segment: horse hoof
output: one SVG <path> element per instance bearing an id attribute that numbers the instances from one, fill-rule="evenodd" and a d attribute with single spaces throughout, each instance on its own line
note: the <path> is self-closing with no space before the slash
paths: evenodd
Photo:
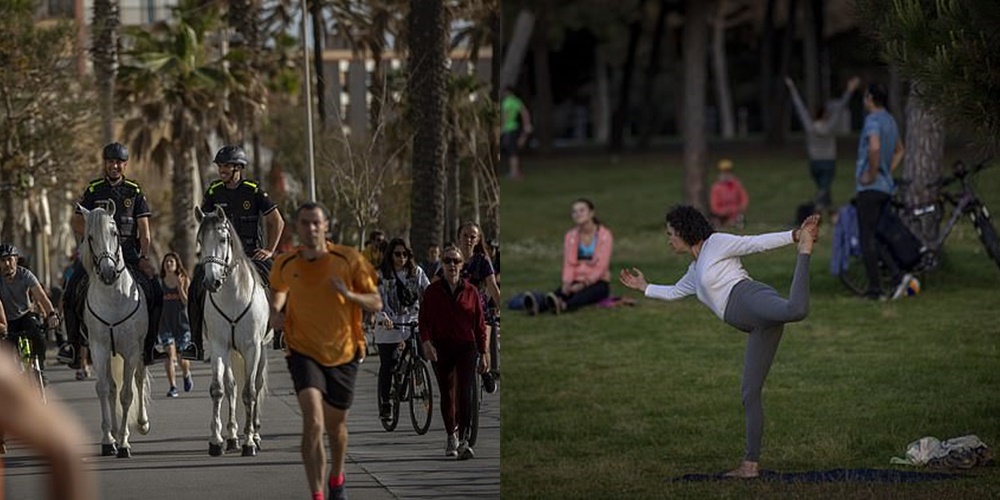
<path id="1" fill-rule="evenodd" d="M 144 422 L 146 423 L 141 423 L 138 427 L 138 432 L 142 435 L 147 435 L 150 431 L 150 427 L 151 427 L 149 422 Z"/>
<path id="2" fill-rule="evenodd" d="M 243 445 L 242 452 L 242 456 L 247 457 L 251 457 L 256 456 L 257 450 L 255 446 L 247 444 Z"/>
<path id="3" fill-rule="evenodd" d="M 209 448 L 209 456 L 220 456 L 223 454 L 222 443 L 216 444 L 210 443 Z"/>
<path id="4" fill-rule="evenodd" d="M 117 458 L 131 458 L 131 454 L 130 449 L 129 447 L 122 447 L 117 450 Z"/>
<path id="5" fill-rule="evenodd" d="M 7 454 L 7 449 L 6 444 L 2 443 L 0 443 L 0 455 L 3 455 Z"/>
<path id="6" fill-rule="evenodd" d="M 226 440 L 226 452 L 234 452 L 240 450 L 239 444 L 237 439 L 231 439 L 231 438 Z"/>
<path id="7" fill-rule="evenodd" d="M 116 445 L 112 443 L 113 444 L 101 444 L 101 456 L 115 456 L 118 452 Z"/>
<path id="8" fill-rule="evenodd" d="M 261 448 L 261 439 L 258 435 L 257 437 L 255 437 L 253 441 L 254 441 L 255 446 L 259 451 Z"/>

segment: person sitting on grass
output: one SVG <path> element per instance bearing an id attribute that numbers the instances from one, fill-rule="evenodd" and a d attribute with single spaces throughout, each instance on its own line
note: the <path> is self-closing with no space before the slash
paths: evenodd
<path id="1" fill-rule="evenodd" d="M 561 286 L 551 293 L 546 294 L 543 300 L 539 301 L 535 294 L 529 293 L 525 296 L 525 308 L 530 316 L 540 312 L 549 311 L 557 314 L 600 302 L 610 295 L 610 263 L 613 245 L 613 233 L 596 218 L 594 204 L 586 198 L 580 198 L 573 202 L 571 215 L 575 225 L 566 234 L 564 240 L 564 253 Z"/>
<path id="2" fill-rule="evenodd" d="M 741 236 L 715 232 L 708 220 L 692 206 L 677 206 L 666 214 L 666 232 L 674 252 L 691 254 L 693 260 L 683 277 L 673 285 L 655 285 L 647 282 L 642 272 L 635 268 L 620 271 L 620 280 L 626 287 L 643 292 L 646 297 L 669 301 L 695 295 L 726 323 L 749 334 L 745 353 L 741 395 L 745 411 L 746 441 L 745 455 L 737 468 L 725 474 L 726 477 L 747 478 L 757 477 L 763 425 L 762 389 L 781 339 L 785 323 L 801 321 L 807 316 L 809 309 L 809 264 L 814 242 L 818 237 L 819 215 L 810 215 L 798 229 L 752 236 Z M 798 245 L 798 255 L 788 298 L 781 298 L 774 288 L 750 278 L 739 258 L 794 243 Z"/>
<path id="3" fill-rule="evenodd" d="M 732 171 L 733 165 L 732 160 L 724 159 L 718 162 L 719 178 L 711 188 L 710 196 L 711 212 L 717 224 L 722 227 L 734 226 L 742 229 L 745 218 L 745 214 L 749 204 L 749 196 L 742 184 Z"/>

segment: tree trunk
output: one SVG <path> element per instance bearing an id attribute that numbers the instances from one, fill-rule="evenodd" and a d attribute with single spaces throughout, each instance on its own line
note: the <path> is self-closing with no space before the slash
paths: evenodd
<path id="1" fill-rule="evenodd" d="M 667 31 L 666 24 L 666 19 L 670 9 L 670 5 L 667 0 L 659 0 L 659 10 L 652 37 L 652 44 L 644 79 L 643 102 L 653 103 L 653 90 L 661 65 L 663 40 Z M 641 110 L 642 116 L 641 133 L 638 146 L 642 149 L 647 149 L 655 132 L 657 113 L 658 106 L 643 106 Z"/>
<path id="2" fill-rule="evenodd" d="M 818 2 L 814 0 L 808 0 L 803 3 L 804 20 L 803 25 L 803 49 L 805 102 L 809 110 L 814 110 L 825 104 L 820 90 L 819 41 L 822 36 L 822 27 L 817 25 L 817 14 L 815 10 Z"/>
<path id="3" fill-rule="evenodd" d="M 608 74 L 608 66 L 605 61 L 605 57 L 601 48 L 595 48 L 595 94 L 593 97 L 593 114 L 592 118 L 594 131 L 594 139 L 597 144 L 604 145 L 608 144 L 610 135 L 610 116 L 611 112 L 610 99 L 610 84 Z"/>
<path id="4" fill-rule="evenodd" d="M 706 87 L 707 81 L 707 52 L 708 38 L 707 21 L 713 7 L 711 0 L 688 3 L 684 28 L 683 50 L 684 68 L 684 112 L 683 127 L 684 149 L 684 202 L 705 212 L 707 198 L 706 179 L 706 162 L 707 140 L 705 126 Z"/>
<path id="5" fill-rule="evenodd" d="M 113 122 L 114 118 L 114 91 L 117 57 L 119 13 L 117 0 L 94 0 L 93 6 L 92 41 L 91 50 L 98 96 L 99 108 L 101 123 L 102 141 L 107 144 L 114 140 Z"/>
<path id="6" fill-rule="evenodd" d="M 501 89 L 505 86 L 516 86 L 521 68 L 531 39 L 536 16 L 526 9 L 522 9 L 519 13 L 513 29 L 503 61 L 499 77 L 499 85 Z M 494 44 L 494 50 L 499 50 L 500 44 Z"/>
<path id="7" fill-rule="evenodd" d="M 902 82 L 898 68 L 894 65 L 889 65 L 889 84 L 887 89 L 888 93 L 888 110 L 899 118 L 898 123 L 898 127 L 901 132 L 907 130 L 907 114 L 903 113 L 903 109 Z"/>
<path id="8" fill-rule="evenodd" d="M 325 93 L 326 85 L 324 68 L 322 56 L 326 31 L 323 19 L 323 14 L 322 3 L 318 0 L 313 0 L 309 3 L 309 7 L 312 23 L 313 45 L 314 54 L 313 58 L 315 85 L 316 90 L 315 94 L 318 112 L 320 128 L 321 133 L 327 129 L 328 120 L 326 102 L 327 97 Z M 364 100 L 359 104 L 364 106 Z"/>
<path id="9" fill-rule="evenodd" d="M 771 110 L 772 121 L 771 126 L 766 133 L 766 144 L 773 146 L 782 146 L 785 142 L 789 124 L 788 101 L 787 92 L 774 92 L 774 82 L 772 82 L 771 103 Z M 783 76 L 788 74 L 789 70 L 794 39 L 798 0 L 788 0 L 788 15 L 783 39 L 781 59 L 778 74 Z"/>
<path id="10" fill-rule="evenodd" d="M 904 192 L 904 201 L 909 206 L 924 206 L 935 202 L 938 198 L 938 186 L 927 186 L 941 177 L 944 160 L 944 127 L 941 118 L 925 106 L 917 95 L 918 85 L 915 81 L 912 85 L 906 107 L 906 117 L 907 125 L 904 142 L 906 153 L 903 169 L 903 179 L 909 181 Z M 925 242 L 935 241 L 938 237 L 939 227 L 942 216 L 941 209 L 915 220 L 911 230 Z"/>
<path id="11" fill-rule="evenodd" d="M 385 35 L 390 14 L 385 10 L 379 10 L 375 15 L 373 21 L 373 32 L 369 41 L 369 45 L 374 63 L 371 82 L 369 91 L 372 97 L 369 112 L 369 130 L 373 132 L 378 129 L 379 125 L 382 121 L 382 108 L 386 86 L 386 74 L 382 60 L 385 44 Z M 338 106 L 340 102 L 335 100 Z"/>
<path id="12" fill-rule="evenodd" d="M 760 100 L 759 104 L 760 108 L 762 127 L 765 132 L 771 130 L 774 120 L 770 103 L 774 92 L 773 66 L 774 68 L 773 55 L 775 44 L 774 15 L 776 0 L 767 0 L 762 32 L 759 49 L 760 53 Z"/>
<path id="13" fill-rule="evenodd" d="M 726 139 L 731 139 L 735 137 L 735 122 L 732 99 L 728 81 L 728 72 L 725 48 L 727 0 L 719 0 L 716 14 L 713 21 L 712 46 L 712 58 L 716 92 L 717 106 L 720 112 L 722 137 Z"/>
<path id="14" fill-rule="evenodd" d="M 552 81 L 549 62 L 548 31 L 549 14 L 546 2 L 539 2 L 532 49 L 533 55 L 536 93 L 532 115 L 532 120 L 539 143 L 541 152 L 550 152 L 554 144 L 554 136 L 552 115 L 553 109 L 553 97 L 551 87 Z"/>
<path id="15" fill-rule="evenodd" d="M 170 243 L 171 248 L 179 255 L 185 265 L 190 269 L 196 261 L 195 254 L 195 223 L 192 211 L 194 206 L 193 195 L 194 158 L 192 148 L 182 145 L 177 145 L 174 154 L 173 162 L 171 207 L 173 214 L 173 236 Z"/>
<path id="16" fill-rule="evenodd" d="M 407 92 L 411 103 L 407 108 L 408 122 L 414 131 L 411 206 L 412 247 L 418 261 L 426 261 L 428 245 L 432 242 L 439 243 L 443 241 L 445 169 L 444 164 L 445 135 L 446 83 L 448 76 L 445 61 L 448 38 L 446 14 L 442 0 L 410 0 L 409 33 L 409 78 L 407 84 Z"/>
<path id="17" fill-rule="evenodd" d="M 458 150 L 459 145 L 457 130 L 458 124 L 454 112 L 450 113 L 448 132 L 448 142 L 446 158 L 447 178 L 446 214 L 445 236 L 457 235 L 457 230 L 460 223 L 461 209 L 460 172 Z"/>
<path id="18" fill-rule="evenodd" d="M 627 119 L 630 115 L 630 101 L 632 82 L 639 44 L 642 32 L 642 13 L 645 0 L 638 0 L 635 16 L 629 25 L 629 38 L 626 59 L 623 66 L 623 73 L 621 85 L 618 90 L 618 104 L 612 119 L 610 150 L 618 153 L 624 149 L 624 143 L 625 129 L 627 125 Z"/>

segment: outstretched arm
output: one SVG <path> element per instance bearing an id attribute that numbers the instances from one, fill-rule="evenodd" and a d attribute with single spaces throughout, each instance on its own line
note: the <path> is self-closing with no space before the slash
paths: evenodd
<path id="1" fill-rule="evenodd" d="M 636 268 L 632 268 L 631 271 L 622 269 L 620 273 L 620 280 L 622 284 L 629 288 L 643 292 L 646 297 L 669 301 L 672 300 L 677 300 L 696 293 L 694 270 L 694 264 L 690 264 L 687 272 L 675 285 L 661 285 L 649 284 L 646 280 L 642 272 Z"/>

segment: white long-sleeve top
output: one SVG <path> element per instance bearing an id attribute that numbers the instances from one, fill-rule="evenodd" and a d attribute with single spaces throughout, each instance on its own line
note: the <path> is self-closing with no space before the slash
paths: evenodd
<path id="1" fill-rule="evenodd" d="M 780 247 L 793 243 L 792 230 L 751 236 L 741 236 L 724 233 L 713 233 L 703 243 L 699 255 L 690 265 L 684 276 L 675 285 L 648 285 L 645 291 L 645 297 L 663 300 L 677 300 L 694 294 L 721 319 L 723 319 L 730 294 L 735 284 L 750 277 L 741 264 L 740 257 Z"/>

